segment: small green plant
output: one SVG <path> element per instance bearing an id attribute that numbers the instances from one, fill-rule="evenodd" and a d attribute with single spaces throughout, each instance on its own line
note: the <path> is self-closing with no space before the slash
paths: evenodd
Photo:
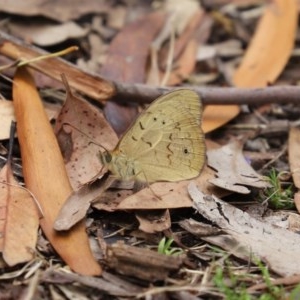
<path id="1" fill-rule="evenodd" d="M 159 243 L 158 248 L 158 253 L 164 254 L 169 256 L 174 255 L 172 256 L 177 256 L 183 253 L 183 251 L 181 248 L 177 247 L 171 247 L 171 243 L 172 244 L 174 240 L 171 238 L 166 239 L 166 237 L 163 237 Z"/>
<path id="2" fill-rule="evenodd" d="M 262 276 L 262 278 L 267 287 L 261 295 L 257 296 L 248 293 L 246 288 L 244 278 L 253 276 L 251 274 L 235 275 L 227 262 L 225 268 L 219 267 L 217 268 L 214 276 L 213 281 L 216 286 L 223 295 L 226 300 L 278 300 L 285 299 L 286 293 L 283 287 L 277 286 L 272 284 L 270 275 L 267 267 L 259 260 L 255 260 L 255 261 Z M 297 291 L 292 291 L 292 293 Z"/>
<path id="3" fill-rule="evenodd" d="M 216 286 L 220 291 L 222 293 L 223 293 L 226 300 L 252 300 L 251 295 L 247 293 L 246 288 L 243 286 L 238 286 L 238 277 L 233 274 L 229 271 L 229 280 L 230 284 L 226 283 L 225 275 L 224 274 L 224 270 L 220 267 L 219 266 L 216 270 L 215 277 L 214 275 L 213 281 Z"/>
<path id="4" fill-rule="evenodd" d="M 269 272 L 267 267 L 259 260 L 255 260 L 257 265 L 261 272 L 263 277 L 264 281 L 268 288 L 268 293 L 263 294 L 259 299 L 261 300 L 284 299 L 284 296 L 285 292 L 283 288 L 279 286 L 272 284 Z"/>
<path id="5" fill-rule="evenodd" d="M 291 184 L 284 188 L 281 178 L 282 173 L 277 173 L 275 169 L 272 169 L 269 174 L 268 179 L 271 185 L 271 187 L 267 188 L 264 192 L 264 198 L 267 197 L 267 199 L 263 201 L 268 201 L 269 205 L 273 208 L 278 209 L 289 209 L 294 208 L 293 193 L 292 186 Z"/>

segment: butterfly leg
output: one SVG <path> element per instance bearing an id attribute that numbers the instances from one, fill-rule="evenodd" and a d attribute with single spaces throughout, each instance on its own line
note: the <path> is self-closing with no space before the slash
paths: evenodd
<path id="1" fill-rule="evenodd" d="M 156 198 L 160 200 L 162 200 L 161 196 L 157 195 L 151 187 L 151 186 L 144 172 L 142 171 L 141 171 L 137 174 L 143 174 L 144 178 L 145 176 L 145 180 L 144 182 L 142 181 L 135 181 L 134 186 L 135 191 L 138 191 L 146 187 L 149 188 L 152 193 L 155 197 Z"/>

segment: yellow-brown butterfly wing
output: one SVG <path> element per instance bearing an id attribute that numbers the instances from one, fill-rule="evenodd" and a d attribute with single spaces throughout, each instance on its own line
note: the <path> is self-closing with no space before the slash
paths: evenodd
<path id="1" fill-rule="evenodd" d="M 115 150 L 111 152 L 112 158 L 111 164 L 119 163 L 117 164 L 110 167 L 124 179 L 133 179 L 144 182 L 167 181 L 176 181 L 188 179 L 198 176 L 205 162 L 205 150 L 204 135 L 201 129 L 202 106 L 198 96 L 194 91 L 181 89 L 167 94 L 160 97 L 151 104 L 136 120 L 132 126 L 125 134 L 118 144 Z M 125 165 L 119 164 L 121 156 Z"/>

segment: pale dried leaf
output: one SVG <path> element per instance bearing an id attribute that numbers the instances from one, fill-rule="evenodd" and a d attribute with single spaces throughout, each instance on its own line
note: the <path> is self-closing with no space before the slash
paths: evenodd
<path id="1" fill-rule="evenodd" d="M 62 24 L 44 23 L 39 22 L 35 24 L 26 24 L 18 22 L 18 23 L 9 22 L 9 28 L 12 34 L 16 36 L 20 37 L 25 40 L 30 41 L 38 45 L 43 46 L 49 46 L 57 44 L 63 42 L 68 39 L 73 38 L 81 38 L 87 35 L 89 28 L 84 28 L 75 23 L 70 21 Z"/>
<path id="2" fill-rule="evenodd" d="M 6 1 L 0 0 L 0 11 L 13 14 L 25 16 L 36 16 L 40 15 L 59 21 L 66 21 L 72 19 L 76 19 L 86 14 L 91 13 L 102 13 L 106 12 L 110 9 L 110 5 L 107 1 L 99 0 L 88 0 L 84 1 L 78 0 L 67 0 L 63 1 L 55 0 L 50 1 L 38 0 L 29 0 L 25 1 L 21 0 L 10 1 Z"/>
<path id="3" fill-rule="evenodd" d="M 12 120 L 13 121 L 15 121 L 15 117 L 13 103 L 14 102 L 10 101 L 0 100 L 0 140 L 8 139 L 9 137 L 10 128 Z M 52 107 L 45 104 L 45 109 L 48 116 L 49 120 L 53 119 L 57 114 L 57 113 Z"/>
<path id="4" fill-rule="evenodd" d="M 265 188 L 269 186 L 268 181 L 264 177 L 260 175 L 248 164 L 243 155 L 241 146 L 237 143 L 231 143 L 218 149 L 211 150 L 207 152 L 208 161 L 208 165 L 217 171 L 218 178 L 210 179 L 210 183 L 225 189 L 236 192 L 244 194 L 250 193 L 250 190 L 245 186 L 249 186 L 259 188 Z"/>

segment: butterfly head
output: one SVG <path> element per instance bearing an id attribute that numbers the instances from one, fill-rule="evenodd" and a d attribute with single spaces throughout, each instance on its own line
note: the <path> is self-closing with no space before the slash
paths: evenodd
<path id="1" fill-rule="evenodd" d="M 106 150 L 107 151 L 102 152 L 99 152 L 100 162 L 101 160 L 102 165 L 106 166 L 110 164 L 112 160 L 112 156 L 110 152 Z"/>

